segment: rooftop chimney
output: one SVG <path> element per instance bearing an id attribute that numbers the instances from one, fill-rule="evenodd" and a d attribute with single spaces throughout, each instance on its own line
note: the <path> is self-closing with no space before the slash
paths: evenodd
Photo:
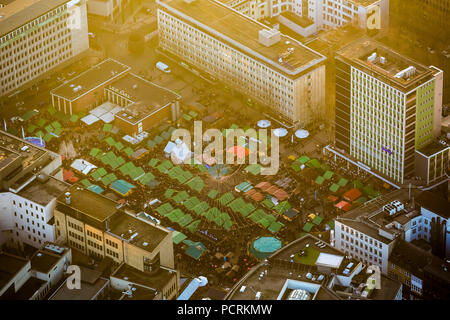
<path id="1" fill-rule="evenodd" d="M 70 205 L 71 203 L 71 196 L 70 192 L 66 192 L 65 194 L 65 198 L 66 204 Z"/>

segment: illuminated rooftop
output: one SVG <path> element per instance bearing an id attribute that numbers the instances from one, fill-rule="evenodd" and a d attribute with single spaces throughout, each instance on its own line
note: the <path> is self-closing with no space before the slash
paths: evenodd
<path id="1" fill-rule="evenodd" d="M 181 18 L 185 22 L 194 26 L 220 39 L 229 45 L 276 69 L 289 77 L 294 78 L 300 75 L 304 71 L 314 66 L 327 58 L 291 38 L 283 34 L 280 35 L 280 40 L 270 46 L 263 45 L 259 40 L 259 32 L 263 29 L 269 32 L 271 29 L 260 23 L 243 15 L 221 3 L 210 0 L 195 0 L 190 3 L 184 0 L 164 0 L 158 1 L 159 9 L 170 13 Z M 280 57 L 284 57 L 280 63 Z"/>
<path id="2" fill-rule="evenodd" d="M 409 58 L 394 51 L 388 47 L 367 37 L 361 39 L 352 43 L 338 51 L 338 56 L 346 61 L 358 69 L 363 71 L 392 86 L 403 92 L 407 92 L 411 90 L 432 78 L 434 72 L 433 69 L 427 67 Z"/>

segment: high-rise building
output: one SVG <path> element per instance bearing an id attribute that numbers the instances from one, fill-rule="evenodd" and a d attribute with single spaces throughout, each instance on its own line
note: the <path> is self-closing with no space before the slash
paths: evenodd
<path id="1" fill-rule="evenodd" d="M 429 150 L 440 130 L 440 117 L 442 106 L 442 71 L 432 66 L 426 67 L 368 38 L 363 38 L 347 46 L 338 52 L 336 59 L 336 133 L 335 146 L 327 149 L 391 184 L 400 185 L 407 179 L 417 176 L 424 176 L 423 184 L 436 183 L 442 180 L 445 173 L 449 147 L 443 146 Z M 416 157 L 420 160 L 416 167 Z"/>
<path id="2" fill-rule="evenodd" d="M 306 125 L 325 115 L 325 57 L 290 38 L 217 2 L 210 0 L 174 0 L 172 1 L 158 1 L 158 23 L 160 46 L 164 51 L 179 57 L 189 64 L 218 79 L 264 106 L 270 106 L 271 112 L 283 120 L 296 126 Z"/>
<path id="3" fill-rule="evenodd" d="M 53 242 L 54 238 L 53 210 L 55 206 L 57 197 L 64 193 L 68 185 L 62 181 L 61 156 L 4 132 L 0 131 L 0 242 L 0 246 L 12 247 L 23 251 L 25 244 L 38 248 L 48 241 Z"/>
<path id="4" fill-rule="evenodd" d="M 69 59 L 81 53 L 89 48 L 86 7 L 85 0 L 16 0 L 0 8 L 0 96 L 10 93 Z"/>
<path id="5" fill-rule="evenodd" d="M 362 29 L 366 30 L 377 29 L 387 29 L 389 22 L 389 0 L 307 0 L 290 0 L 286 1 L 282 0 L 217 0 L 242 13 L 254 19 L 262 21 L 268 18 L 274 18 L 281 24 L 303 36 L 309 36 L 321 30 L 331 29 L 343 26 L 350 23 L 356 25 Z"/>

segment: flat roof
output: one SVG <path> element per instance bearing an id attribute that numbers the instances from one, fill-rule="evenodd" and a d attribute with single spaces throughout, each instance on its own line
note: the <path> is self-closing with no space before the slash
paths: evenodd
<path id="1" fill-rule="evenodd" d="M 281 40 L 269 47 L 267 47 L 259 42 L 259 31 L 263 29 L 270 30 L 268 27 L 252 19 L 221 3 L 210 0 L 198 0 L 188 3 L 184 0 L 161 0 L 157 2 L 158 8 L 170 13 L 181 18 L 186 22 L 195 26 L 205 32 L 211 34 L 237 49 L 291 78 L 295 78 L 301 75 L 306 70 L 327 58 L 284 34 L 281 34 Z M 288 48 L 294 49 L 292 53 L 286 57 L 284 63 L 280 63 L 279 59 L 282 54 L 287 52 Z"/>
<path id="2" fill-rule="evenodd" d="M 6 35 L 8 33 L 35 19 L 56 8 L 70 1 L 68 0 L 16 0 L 11 2 L 4 7 L 0 8 L 0 16 L 4 16 L 0 20 L 0 36 Z"/>
<path id="3" fill-rule="evenodd" d="M 58 201 L 64 206 L 68 206 L 69 208 L 74 209 L 83 214 L 99 222 L 103 222 L 112 216 L 118 211 L 117 207 L 117 203 L 110 199 L 91 191 L 84 188 L 78 185 L 71 185 L 73 186 L 67 191 L 70 192 L 70 205 L 66 204 L 66 197 L 64 193 L 58 197 Z"/>
<path id="4" fill-rule="evenodd" d="M 31 259 L 31 268 L 42 273 L 48 273 L 56 264 L 67 251 L 68 250 L 64 247 L 60 247 L 64 249 L 63 253 L 60 255 L 56 253 L 51 252 L 45 249 L 40 249 L 42 250 L 37 251 Z"/>
<path id="5" fill-rule="evenodd" d="M 291 262 L 291 256 L 298 253 L 306 248 L 315 250 L 319 253 L 318 257 L 323 254 L 322 260 L 327 257 L 335 256 L 340 262 L 328 267 L 333 269 L 337 266 L 336 274 L 340 274 L 350 262 L 353 262 L 352 273 L 360 263 L 358 260 L 343 258 L 345 254 L 326 243 L 320 247 L 318 246 L 319 242 L 325 242 L 311 235 L 307 235 L 294 241 L 278 250 L 267 259 L 268 263 L 262 262 L 250 270 L 228 293 L 226 299 L 239 300 L 254 300 L 256 292 L 262 292 L 261 300 L 273 299 L 274 300 L 278 298 L 287 280 L 298 281 L 316 286 L 320 286 L 314 299 L 339 299 L 334 292 L 323 292 L 323 294 L 318 294 L 320 290 L 327 290 L 326 285 L 330 279 L 330 275 L 318 270 L 317 258 L 315 261 L 311 260 L 309 264 L 300 263 L 295 261 Z M 320 281 L 313 281 L 305 276 L 310 273 L 316 276 L 323 275 L 324 279 Z M 260 276 L 265 270 L 269 271 L 260 280 Z M 241 290 L 242 286 L 247 286 L 243 293 Z M 319 261 L 319 268 L 325 265 Z"/>
<path id="6" fill-rule="evenodd" d="M 124 212 L 121 212 L 112 218 L 109 225 L 110 229 L 109 232 L 123 238 L 126 241 L 130 241 L 130 243 L 146 251 L 152 251 L 169 235 L 169 231 L 149 222 L 145 222 L 140 218 L 134 217 Z M 130 239 L 134 234 L 138 234 L 131 239 Z M 172 241 L 171 237 L 169 241 Z"/>
<path id="7" fill-rule="evenodd" d="M 43 206 L 47 205 L 51 201 L 56 198 L 60 197 L 70 186 L 70 185 L 53 177 L 49 177 L 48 180 L 40 182 L 38 178 L 35 179 L 24 188 L 18 192 L 19 195 L 27 199 Z"/>
<path id="8" fill-rule="evenodd" d="M 153 289 L 157 291 L 161 291 L 174 276 L 176 276 L 176 271 L 170 271 L 161 267 L 156 273 L 152 274 L 147 273 L 143 272 L 124 263 L 123 263 L 111 277 L 114 277 L 122 280 L 126 277 L 128 282 L 130 282 Z"/>
<path id="9" fill-rule="evenodd" d="M 103 278 L 99 278 L 93 284 L 89 283 L 82 282 L 81 289 L 77 290 L 70 290 L 66 284 L 67 279 L 50 298 L 49 300 L 92 300 L 97 294 L 101 292 L 104 287 L 109 283 L 109 279 Z"/>
<path id="10" fill-rule="evenodd" d="M 400 238 L 396 243 L 389 257 L 389 261 L 402 268 L 408 271 L 412 274 L 416 276 L 422 276 L 424 267 L 431 263 L 432 258 L 432 254 L 412 244 L 407 242 Z"/>
<path id="11" fill-rule="evenodd" d="M 11 299 L 16 300 L 28 300 L 43 286 L 47 284 L 47 282 L 43 280 L 34 277 L 30 277 L 11 298 Z"/>
<path id="12" fill-rule="evenodd" d="M 109 85 L 108 88 L 126 97 L 134 102 L 115 115 L 117 117 L 134 124 L 141 120 L 150 114 L 156 111 L 174 101 L 182 97 L 170 90 L 159 86 L 134 74 L 128 74 Z"/>
<path id="13" fill-rule="evenodd" d="M 364 37 L 347 45 L 337 52 L 337 56 L 346 60 L 352 65 L 358 69 L 363 71 L 392 86 L 405 93 L 411 90 L 425 82 L 431 79 L 433 75 L 436 71 L 421 64 L 404 55 L 399 54 L 390 48 L 368 37 Z M 405 70 L 410 67 L 414 67 L 415 72 L 408 76 L 401 77 L 397 77 L 398 73 Z M 376 52 L 376 57 L 371 63 L 367 59 Z M 382 62 L 382 56 L 384 59 Z"/>
<path id="14" fill-rule="evenodd" d="M 74 78 L 64 83 L 51 91 L 52 94 L 63 98 L 72 101 L 82 96 L 90 91 L 115 79 L 128 72 L 131 68 L 111 58 L 110 57 L 80 74 Z"/>
<path id="15" fill-rule="evenodd" d="M 435 141 L 433 141 L 426 146 L 416 151 L 418 152 L 428 157 L 429 157 L 443 151 L 450 149 L 450 146 L 444 146 Z"/>
<path id="16" fill-rule="evenodd" d="M 367 7 L 368 6 L 378 3 L 381 0 L 347 0 L 347 1 L 352 3 L 356 5 L 359 5 Z"/>
<path id="17" fill-rule="evenodd" d="M 6 168 L 7 168 L 10 163 L 21 157 L 22 159 L 22 165 L 24 169 L 25 169 L 33 165 L 46 154 L 50 154 L 51 152 L 47 150 L 38 147 L 4 131 L 0 131 L 0 172 Z"/>
<path id="18" fill-rule="evenodd" d="M 27 265 L 28 261 L 24 258 L 9 254 L 8 253 L 0 252 L 0 289 L 4 287 L 7 283 L 13 279 L 18 272 Z"/>
<path id="19" fill-rule="evenodd" d="M 432 212 L 445 218 L 450 218 L 450 202 L 432 192 L 428 191 L 424 191 L 415 199 L 418 204 L 428 210 Z"/>

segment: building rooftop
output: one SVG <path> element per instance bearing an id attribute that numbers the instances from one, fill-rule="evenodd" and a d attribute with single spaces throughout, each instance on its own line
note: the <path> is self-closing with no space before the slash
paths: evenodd
<path id="1" fill-rule="evenodd" d="M 118 212 L 117 203 L 110 199 L 89 190 L 83 188 L 78 185 L 71 185 L 73 186 L 67 191 L 70 192 L 70 204 L 66 204 L 66 197 L 65 193 L 59 196 L 57 209 L 67 214 L 83 215 L 94 221 L 103 223 L 106 220 Z"/>
<path id="2" fill-rule="evenodd" d="M 279 41 L 268 47 L 262 44 L 259 40 L 259 31 L 263 29 L 270 31 L 268 27 L 239 13 L 233 9 L 221 3 L 210 0 L 195 0 L 190 3 L 184 0 L 162 0 L 158 2 L 158 8 L 180 17 L 188 23 L 195 26 L 220 39 L 229 45 L 262 62 L 291 78 L 295 78 L 299 76 L 306 70 L 325 60 L 325 57 L 293 39 L 281 34 Z M 279 62 L 279 59 L 284 56 L 283 62 Z M 291 48 L 292 52 L 287 51 Z"/>
<path id="3" fill-rule="evenodd" d="M 401 239 L 399 239 L 396 243 L 390 255 L 389 260 L 391 262 L 414 275 L 420 277 L 423 273 L 424 267 L 431 263 L 433 255 L 426 251 L 421 249 L 416 246 Z"/>
<path id="4" fill-rule="evenodd" d="M 47 282 L 43 280 L 34 277 L 30 277 L 20 288 L 13 296 L 9 297 L 8 298 L 8 299 L 17 300 L 28 300 L 42 287 L 48 284 L 47 283 Z"/>
<path id="5" fill-rule="evenodd" d="M 41 180 L 36 178 L 24 188 L 19 191 L 18 193 L 20 196 L 43 206 L 47 205 L 51 201 L 56 198 L 60 197 L 70 186 L 70 185 L 53 177 L 48 177 L 48 179 Z"/>
<path id="6" fill-rule="evenodd" d="M 349 274 L 352 274 L 362 266 L 359 261 L 345 257 L 345 254 L 334 248 L 317 238 L 307 235 L 291 243 L 277 251 L 271 256 L 248 272 L 229 292 L 226 299 L 239 300 L 254 300 L 257 292 L 261 292 L 261 300 L 274 299 L 287 299 L 291 291 L 295 289 L 305 289 L 310 295 L 309 300 L 321 300 L 340 299 L 337 295 L 327 287 L 333 276 L 332 273 L 339 275 L 343 275 L 342 271 L 352 263 Z M 299 255 L 302 251 L 305 252 L 299 259 Z"/>
<path id="7" fill-rule="evenodd" d="M 63 98 L 72 101 L 84 95 L 92 90 L 113 80 L 127 73 L 131 68 L 113 59 L 109 58 L 94 66 L 72 79 L 64 83 L 51 91 L 52 94 Z"/>
<path id="8" fill-rule="evenodd" d="M 445 150 L 449 150 L 450 148 L 450 146 L 444 146 L 441 144 L 435 141 L 433 141 L 424 147 L 416 151 L 426 156 L 427 157 L 429 157 Z"/>
<path id="9" fill-rule="evenodd" d="M 153 251 L 166 237 L 171 236 L 169 231 L 159 226 L 146 222 L 140 218 L 134 217 L 124 212 L 120 212 L 111 219 L 109 227 L 110 227 L 109 232 L 117 236 L 146 251 Z"/>
<path id="10" fill-rule="evenodd" d="M 57 289 L 49 299 L 50 300 L 90 300 L 95 299 L 95 297 L 103 291 L 105 287 L 109 284 L 110 280 L 106 278 L 100 277 L 95 276 L 95 282 L 88 282 L 84 281 L 85 274 L 89 273 L 90 269 L 81 267 L 81 289 L 77 289 L 73 290 L 69 289 L 66 284 L 67 280 L 63 282 L 61 286 Z"/>
<path id="11" fill-rule="evenodd" d="M 364 37 L 351 43 L 337 52 L 338 56 L 346 60 L 359 69 L 378 78 L 379 80 L 392 86 L 405 93 L 411 90 L 432 78 L 435 70 L 427 67 L 409 58 L 394 51 L 390 48 L 368 37 Z"/>
<path id="12" fill-rule="evenodd" d="M 450 202 L 443 198 L 429 191 L 425 191 L 415 198 L 416 202 L 422 207 L 430 211 L 447 219 L 450 218 Z"/>
<path id="13" fill-rule="evenodd" d="M 176 271 L 171 271 L 164 268 L 160 268 L 155 274 L 151 274 L 143 272 L 128 265 L 123 263 L 114 273 L 111 277 L 113 277 L 124 280 L 137 285 L 155 290 L 161 292 L 162 290 L 176 274 Z"/>
<path id="14" fill-rule="evenodd" d="M 0 36 L 6 35 L 8 33 L 52 10 L 70 1 L 68 0 L 16 0 L 14 1 L 7 1 L 5 6 L 0 8 L 0 17 Z"/>
<path id="15" fill-rule="evenodd" d="M 348 212 L 336 219 L 352 228 L 360 231 L 385 244 L 392 242 L 394 238 L 401 234 L 401 231 L 394 226 L 402 226 L 415 217 L 419 215 L 417 208 L 412 206 L 412 199 L 409 199 L 409 191 L 404 189 L 400 189 L 386 194 L 367 202 L 361 206 Z M 397 211 L 391 216 L 383 209 L 385 205 L 390 205 L 393 201 L 398 201 L 404 207 Z M 420 194 L 420 191 L 413 189 L 411 192 L 411 198 Z"/>
<path id="16" fill-rule="evenodd" d="M 110 85 L 108 88 L 126 97 L 135 103 L 126 106 L 124 110 L 116 114 L 117 117 L 134 124 L 151 114 L 157 111 L 168 104 L 181 98 L 181 97 L 172 91 L 159 86 L 133 74 L 127 74 Z"/>
<path id="17" fill-rule="evenodd" d="M 46 155 L 50 154 L 50 151 L 40 148 L 36 146 L 6 132 L 0 130 L 0 174 L 4 170 L 8 168 L 11 163 L 20 158 L 22 159 L 21 162 L 23 169 L 25 170 L 29 167 L 35 165 L 39 161 L 43 159 Z"/>
<path id="18" fill-rule="evenodd" d="M 381 0 L 347 0 L 347 1 L 356 5 L 358 5 L 362 6 L 367 7 L 371 5 L 379 2 Z"/>
<path id="19" fill-rule="evenodd" d="M 0 252 L 0 290 L 10 281 L 14 278 L 19 271 L 27 265 L 28 261 L 24 258 L 9 254 L 8 253 Z"/>
<path id="20" fill-rule="evenodd" d="M 68 250 L 67 248 L 58 246 L 63 249 L 62 254 L 56 253 L 58 252 L 51 251 L 45 247 L 39 250 L 35 253 L 31 259 L 31 267 L 32 269 L 42 273 L 47 273 L 52 270 L 52 269 L 61 258 Z"/>

